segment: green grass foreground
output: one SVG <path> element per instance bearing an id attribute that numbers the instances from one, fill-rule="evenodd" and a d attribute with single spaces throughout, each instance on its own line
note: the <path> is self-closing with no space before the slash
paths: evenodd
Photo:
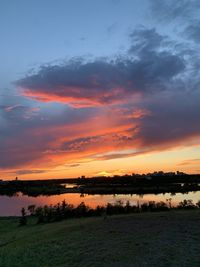
<path id="1" fill-rule="evenodd" d="M 61 267 L 92 266 L 106 267 L 155 266 L 183 266 L 199 266 L 200 262 L 200 210 L 178 211 L 173 211 L 168 212 L 150 212 L 137 214 L 113 216 L 71 219 L 55 223 L 36 225 L 34 221 L 30 221 L 28 225 L 23 227 L 19 227 L 19 218 L 0 218 L 0 267 Z"/>

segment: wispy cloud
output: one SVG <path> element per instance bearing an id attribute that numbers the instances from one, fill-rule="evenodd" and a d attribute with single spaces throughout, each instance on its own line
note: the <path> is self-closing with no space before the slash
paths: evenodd
<path id="1" fill-rule="evenodd" d="M 185 160 L 181 162 L 178 164 L 179 166 L 188 165 L 197 165 L 195 164 L 200 165 L 200 159 L 187 159 L 189 160 Z"/>
<path id="2" fill-rule="evenodd" d="M 49 171 L 47 170 L 21 170 L 14 172 L 17 174 L 15 175 L 19 175 L 34 174 L 39 174 L 44 173 Z"/>

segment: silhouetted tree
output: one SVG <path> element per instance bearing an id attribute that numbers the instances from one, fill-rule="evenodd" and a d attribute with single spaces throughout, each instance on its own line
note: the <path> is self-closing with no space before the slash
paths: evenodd
<path id="1" fill-rule="evenodd" d="M 23 226 L 27 224 L 27 221 L 25 208 L 22 208 L 21 211 L 21 215 L 20 220 L 19 224 L 20 222 L 20 226 Z"/>
<path id="2" fill-rule="evenodd" d="M 187 209 L 194 209 L 195 207 L 195 205 L 194 205 L 192 200 L 185 200 L 185 199 L 178 204 L 178 208 L 179 208 L 182 209 L 180 208 Z"/>
<path id="3" fill-rule="evenodd" d="M 170 209 L 172 208 L 172 198 L 170 198 L 166 199 L 167 202 Z"/>
<path id="4" fill-rule="evenodd" d="M 200 208 L 200 199 L 196 204 L 197 208 Z"/>
<path id="5" fill-rule="evenodd" d="M 129 199 L 126 203 L 125 208 L 127 213 L 130 213 L 131 211 L 131 207 Z"/>
<path id="6" fill-rule="evenodd" d="M 89 211 L 89 207 L 84 204 L 86 203 L 82 202 L 77 206 L 76 211 L 76 213 L 80 216 L 86 216 L 88 211 Z"/>
<path id="7" fill-rule="evenodd" d="M 131 205 L 128 200 L 124 206 L 123 201 L 118 201 L 113 204 L 109 203 L 105 206 L 98 206 L 95 208 L 91 208 L 87 207 L 83 201 L 76 207 L 63 201 L 61 204 L 59 202 L 57 205 L 51 206 L 45 205 L 44 207 L 40 207 L 36 208 L 34 214 L 38 219 L 37 223 L 44 223 L 56 221 L 68 218 L 94 216 L 98 216 L 102 215 L 105 219 L 107 215 L 119 214 L 128 213 L 133 213 L 149 211 L 149 212 L 162 211 L 166 211 L 172 209 L 177 209 L 174 207 L 170 206 L 166 203 L 162 201 L 158 202 L 152 201 L 139 205 L 139 201 L 136 205 Z M 184 200 L 176 207 L 180 209 L 189 209 L 200 208 L 200 200 L 196 204 L 193 204 L 192 200 Z M 24 208 L 21 210 L 22 216 L 20 219 L 21 225 L 26 225 L 26 212 Z"/>
<path id="8" fill-rule="evenodd" d="M 35 207 L 37 206 L 33 205 L 29 205 L 28 208 L 27 208 L 31 216 L 35 215 Z"/>
<path id="9" fill-rule="evenodd" d="M 55 215 L 55 220 L 57 221 L 61 220 L 62 216 L 62 213 L 60 204 L 59 202 L 56 206 L 55 213 L 56 217 Z"/>
<path id="10" fill-rule="evenodd" d="M 156 211 L 165 211 L 169 210 L 169 208 L 165 202 L 161 201 L 157 203 L 156 204 Z"/>
<path id="11" fill-rule="evenodd" d="M 43 208 L 42 207 L 38 207 L 37 209 L 36 207 L 35 214 L 36 215 L 38 219 L 37 223 L 43 223 L 44 221 L 44 217 Z"/>

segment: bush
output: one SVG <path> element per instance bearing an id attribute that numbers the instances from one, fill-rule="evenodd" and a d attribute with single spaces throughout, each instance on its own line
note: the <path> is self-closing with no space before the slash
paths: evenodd
<path id="1" fill-rule="evenodd" d="M 192 200 L 184 200 L 182 201 L 178 204 L 177 208 L 182 209 L 193 209 L 197 207 L 194 205 Z"/>
<path id="2" fill-rule="evenodd" d="M 20 226 L 24 226 L 27 225 L 27 221 L 25 208 L 23 208 L 21 209 L 21 213 L 22 217 L 21 215 L 20 220 L 19 222 Z"/>

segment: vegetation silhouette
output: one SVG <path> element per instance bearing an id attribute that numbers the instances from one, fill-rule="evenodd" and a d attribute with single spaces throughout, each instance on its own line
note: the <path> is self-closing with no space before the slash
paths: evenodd
<path id="1" fill-rule="evenodd" d="M 105 206 L 97 206 L 96 208 L 92 208 L 86 205 L 82 201 L 76 208 L 74 205 L 66 203 L 64 199 L 62 202 L 55 205 L 48 205 L 36 207 L 34 205 L 28 206 L 27 211 L 23 207 L 21 211 L 22 215 L 20 218 L 20 225 L 27 225 L 27 217 L 37 217 L 36 224 L 45 223 L 49 223 L 59 221 L 66 219 L 86 217 L 99 216 L 104 216 L 105 219 L 107 215 L 128 214 L 132 213 L 149 212 L 156 212 L 176 210 L 185 209 L 189 210 L 196 209 L 200 209 L 200 199 L 195 205 L 192 200 L 184 200 L 180 202 L 177 206 L 172 206 L 170 201 L 165 202 L 161 201 L 159 202 L 151 201 L 141 204 L 137 203 L 137 205 L 131 205 L 128 200 L 125 204 L 121 201 L 118 201 L 113 204 L 109 203 Z"/>
<path id="2" fill-rule="evenodd" d="M 27 225 L 27 220 L 25 208 L 22 208 L 21 211 L 21 215 L 19 223 L 20 227 L 21 226 Z"/>

